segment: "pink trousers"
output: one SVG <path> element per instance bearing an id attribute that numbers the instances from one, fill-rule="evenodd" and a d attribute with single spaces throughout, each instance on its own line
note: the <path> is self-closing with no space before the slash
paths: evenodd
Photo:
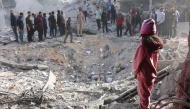
<path id="1" fill-rule="evenodd" d="M 151 83 L 146 83 L 145 81 L 141 81 L 137 80 L 137 87 L 138 95 L 140 99 L 139 106 L 141 109 L 150 109 L 150 97 L 153 86 L 153 85 L 152 81 Z"/>

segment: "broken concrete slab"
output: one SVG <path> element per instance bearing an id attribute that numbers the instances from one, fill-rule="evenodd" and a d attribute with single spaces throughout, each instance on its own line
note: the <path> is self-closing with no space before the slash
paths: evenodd
<path id="1" fill-rule="evenodd" d="M 159 71 L 163 69 L 168 66 L 173 65 L 173 64 L 175 60 L 159 60 L 157 66 L 157 71 Z"/>
<path id="2" fill-rule="evenodd" d="M 176 71 L 181 70 L 182 70 L 182 69 L 184 62 L 179 62 L 177 67 L 176 70 Z"/>
<path id="3" fill-rule="evenodd" d="M 15 74 L 14 73 L 6 72 L 1 72 L 0 74 L 0 78 L 2 76 L 6 76 L 4 77 L 9 76 L 15 76 Z"/>
<path id="4" fill-rule="evenodd" d="M 37 68 L 40 70 L 44 70 L 49 69 L 49 67 L 45 65 L 37 65 Z"/>
<path id="5" fill-rule="evenodd" d="M 29 64 L 21 64 L 10 61 L 4 58 L 0 58 L 0 63 L 7 66 L 19 69 L 28 70 L 35 69 L 33 68 L 38 68 L 40 70 L 45 70 L 49 68 L 49 67 L 45 65 L 41 65 Z"/>
<path id="6" fill-rule="evenodd" d="M 56 76 L 50 71 L 48 78 L 48 80 L 44 86 L 42 90 L 43 90 L 44 93 L 50 85 L 53 85 L 53 87 L 56 82 Z"/>

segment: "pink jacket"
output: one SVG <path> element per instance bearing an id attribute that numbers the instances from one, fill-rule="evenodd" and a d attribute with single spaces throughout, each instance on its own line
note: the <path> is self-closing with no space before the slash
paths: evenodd
<path id="1" fill-rule="evenodd" d="M 133 62 L 133 69 L 132 71 L 135 77 L 138 77 L 135 79 L 141 80 L 139 81 L 144 81 L 146 80 L 148 82 L 153 82 L 157 74 L 156 68 L 157 66 L 158 56 L 158 52 L 152 52 L 148 51 L 148 49 L 141 44 L 143 43 L 140 43 L 140 44 L 137 48 L 135 56 Z"/>

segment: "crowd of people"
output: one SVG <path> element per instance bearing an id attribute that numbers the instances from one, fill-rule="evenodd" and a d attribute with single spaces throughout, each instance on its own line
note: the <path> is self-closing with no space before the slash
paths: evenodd
<path id="1" fill-rule="evenodd" d="M 152 9 L 152 11 L 148 14 L 147 19 L 150 18 L 154 19 L 156 21 L 156 25 L 158 30 L 157 32 L 158 36 L 163 36 L 169 39 L 172 37 L 176 37 L 177 32 L 176 28 L 177 30 L 177 24 L 179 20 L 180 15 L 177 9 L 177 7 L 173 6 L 169 7 L 171 8 L 159 7 L 156 9 Z"/>
<path id="2" fill-rule="evenodd" d="M 27 14 L 28 14 L 25 20 L 26 23 L 27 37 L 29 43 L 35 41 L 34 39 L 34 35 L 35 31 L 38 31 L 38 35 L 39 41 L 43 41 L 47 36 L 48 23 L 49 21 L 50 35 L 50 36 L 55 37 L 56 37 L 57 27 L 58 26 L 60 34 L 60 36 L 64 36 L 66 32 L 65 41 L 64 41 L 65 43 L 68 36 L 69 35 L 71 35 L 71 41 L 70 41 L 72 44 L 72 30 L 70 22 L 71 22 L 71 18 L 69 17 L 66 23 L 65 18 L 65 16 L 62 11 L 58 10 L 57 13 L 57 20 L 56 18 L 53 11 L 50 14 L 49 12 L 49 16 L 48 20 L 46 17 L 46 13 L 39 12 L 39 13 L 36 17 L 36 14 L 32 13 L 29 10 Z M 23 15 L 22 11 L 17 19 L 16 16 L 15 17 L 13 10 L 10 10 L 10 17 L 11 27 L 15 36 L 16 42 L 19 42 L 19 38 L 22 44 L 26 43 L 23 41 L 24 27 L 24 19 L 23 21 L 24 13 Z M 18 29 L 19 35 L 18 37 L 17 29 Z M 33 21 L 32 19 L 33 16 Z"/>
<path id="3" fill-rule="evenodd" d="M 99 31 L 102 27 L 103 33 L 108 33 L 109 32 L 108 28 L 108 24 L 115 24 L 116 26 L 117 33 L 117 37 L 122 37 L 122 35 L 128 35 L 128 32 L 130 36 L 136 35 L 135 34 L 137 29 L 140 30 L 143 20 L 151 18 L 156 21 L 156 25 L 158 29 L 157 34 L 160 36 L 166 36 L 167 38 L 171 38 L 172 36 L 176 36 L 176 31 L 177 23 L 179 19 L 180 15 L 175 6 L 171 6 L 171 8 L 158 7 L 157 9 L 152 9 L 152 11 L 147 15 L 145 19 L 142 17 L 144 13 L 143 10 L 144 12 L 143 4 L 139 5 L 133 5 L 128 11 L 125 17 L 120 10 L 117 5 L 116 0 L 110 1 L 112 0 L 108 0 L 105 7 L 102 12 L 99 6 L 97 6 L 95 14 L 95 16 L 97 23 L 97 28 Z M 55 14 L 54 11 L 50 12 L 48 18 L 46 18 L 46 13 L 39 12 L 39 14 L 37 15 L 28 11 L 28 15 L 25 20 L 26 21 L 26 25 L 28 42 L 33 42 L 34 40 L 34 35 L 35 31 L 39 31 L 38 32 L 39 41 L 43 41 L 47 37 L 47 33 L 48 27 L 50 30 L 50 36 L 55 37 L 57 36 L 57 26 L 61 36 L 65 35 L 65 39 L 64 41 L 65 43 L 68 36 L 69 34 L 71 37 L 71 43 L 73 38 L 71 22 L 71 17 L 68 17 L 67 22 L 63 11 L 58 10 L 57 13 L 57 17 L 53 14 Z M 20 13 L 20 15 L 17 19 L 14 14 L 13 10 L 10 10 L 11 22 L 11 26 L 17 42 L 18 42 L 18 39 L 17 28 L 18 30 L 21 43 L 24 43 L 23 38 L 24 30 L 24 26 L 23 13 Z M 86 21 L 88 13 L 88 8 L 90 4 L 88 4 L 85 0 L 83 4 L 79 9 L 79 13 L 76 17 L 77 25 L 77 37 L 82 37 L 83 27 L 83 23 Z M 126 30 L 123 34 L 124 25 L 126 26 Z M 123 23 L 126 22 L 126 24 Z"/>
<path id="4" fill-rule="evenodd" d="M 126 31 L 124 32 L 124 36 L 125 34 L 126 36 L 128 31 L 131 37 L 132 36 L 135 34 L 135 30 L 138 26 L 140 31 L 142 20 L 143 10 L 144 12 L 143 4 L 139 5 L 134 5 L 129 9 L 125 19 L 120 9 L 119 10 L 116 1 L 116 0 L 113 1 L 109 0 L 108 1 L 106 4 L 106 8 L 102 10 L 104 11 L 101 14 L 101 11 L 98 6 L 96 12 L 96 17 L 98 28 L 99 30 L 101 26 L 100 20 L 101 22 L 102 20 L 102 24 L 103 32 L 104 34 L 104 30 L 106 27 L 106 32 L 108 32 L 108 29 L 107 24 L 110 23 L 115 23 L 116 25 L 117 33 L 117 37 L 122 37 L 122 31 L 124 26 L 124 22 L 126 22 Z M 126 21 L 124 20 L 126 19 Z"/>

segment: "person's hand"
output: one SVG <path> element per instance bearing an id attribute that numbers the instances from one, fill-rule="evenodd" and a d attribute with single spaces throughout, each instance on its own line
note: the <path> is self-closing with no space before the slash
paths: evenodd
<path id="1" fill-rule="evenodd" d="M 30 28 L 28 28 L 28 31 L 30 31 Z"/>
<path id="2" fill-rule="evenodd" d="M 15 26 L 11 26 L 12 30 L 14 27 Z"/>
<path id="3" fill-rule="evenodd" d="M 19 33 L 20 31 L 20 29 L 18 28 Z"/>
<path id="4" fill-rule="evenodd" d="M 137 79 L 137 75 L 134 75 L 135 79 Z"/>

